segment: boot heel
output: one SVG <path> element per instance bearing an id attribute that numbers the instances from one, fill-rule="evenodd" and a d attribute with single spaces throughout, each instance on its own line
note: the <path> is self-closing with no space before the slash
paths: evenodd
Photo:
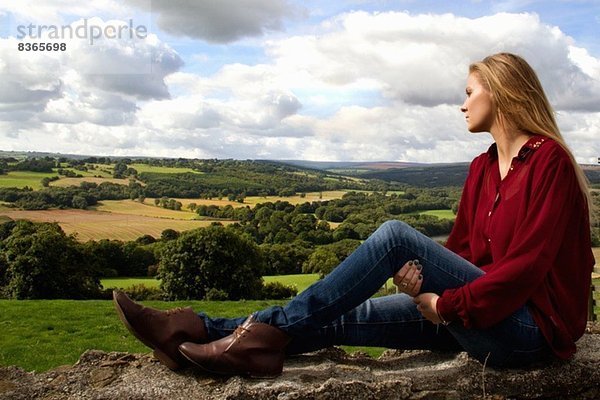
<path id="1" fill-rule="evenodd" d="M 158 349 L 154 349 L 153 354 L 155 358 L 156 358 L 170 369 L 174 371 L 180 369 L 181 367 L 176 361 L 163 352 Z"/>
<path id="2" fill-rule="evenodd" d="M 283 368 L 284 356 L 282 352 L 276 352 L 274 353 L 258 354 L 253 358 L 254 364 L 251 369 L 247 374 L 252 378 L 263 379 L 273 379 L 281 375 Z"/>

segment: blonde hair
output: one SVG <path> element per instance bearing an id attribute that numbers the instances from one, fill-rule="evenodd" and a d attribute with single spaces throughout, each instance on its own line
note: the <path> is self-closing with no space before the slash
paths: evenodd
<path id="1" fill-rule="evenodd" d="M 592 209 L 592 201 L 587 178 L 562 137 L 555 119 L 554 112 L 547 98 L 540 82 L 534 70 L 522 57 L 509 53 L 499 53 L 487 57 L 480 61 L 470 65 L 469 72 L 477 74 L 483 86 L 491 92 L 498 112 L 511 127 L 533 134 L 540 135 L 553 139 L 566 151 L 570 158 L 591 217 Z"/>

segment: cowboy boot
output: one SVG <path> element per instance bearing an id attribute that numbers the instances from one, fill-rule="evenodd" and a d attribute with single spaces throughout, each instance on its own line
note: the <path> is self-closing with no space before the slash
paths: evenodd
<path id="1" fill-rule="evenodd" d="M 261 378 L 274 377 L 280 375 L 282 371 L 284 358 L 284 349 L 291 339 L 288 335 L 281 330 L 268 324 L 257 322 L 252 315 L 230 335 L 221 339 L 205 344 L 198 344 L 186 342 L 179 346 L 180 352 L 194 364 L 209 372 L 226 375 L 247 375 L 251 377 Z"/>
<path id="2" fill-rule="evenodd" d="M 120 319 L 130 332 L 139 340 L 154 351 L 153 355 L 169 368 L 175 370 L 190 364 L 179 352 L 177 347 L 184 342 L 194 342 L 203 343 L 208 341 L 207 332 L 203 320 L 189 308 L 179 308 L 163 311 L 143 306 L 134 302 L 124 293 L 120 291 L 113 291 L 113 301 Z"/>

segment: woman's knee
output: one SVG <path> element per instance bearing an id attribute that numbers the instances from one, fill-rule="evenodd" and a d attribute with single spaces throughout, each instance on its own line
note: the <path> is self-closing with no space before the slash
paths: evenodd
<path id="1" fill-rule="evenodd" d="M 397 238 L 401 237 L 409 231 L 413 229 L 411 226 L 402 221 L 396 220 L 388 220 L 381 225 L 379 229 L 380 230 Z"/>

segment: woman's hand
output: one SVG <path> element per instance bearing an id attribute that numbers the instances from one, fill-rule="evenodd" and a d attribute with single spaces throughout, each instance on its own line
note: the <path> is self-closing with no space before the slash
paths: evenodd
<path id="1" fill-rule="evenodd" d="M 417 304 L 417 309 L 424 317 L 430 321 L 435 324 L 439 324 L 443 322 L 439 317 L 437 310 L 437 301 L 440 297 L 434 293 L 424 293 L 415 297 L 414 300 L 415 304 Z"/>
<path id="2" fill-rule="evenodd" d="M 417 259 L 409 261 L 394 275 L 393 280 L 394 284 L 398 287 L 399 292 L 405 293 L 413 297 L 418 295 L 422 285 L 423 277 L 421 274 L 422 267 Z"/>

